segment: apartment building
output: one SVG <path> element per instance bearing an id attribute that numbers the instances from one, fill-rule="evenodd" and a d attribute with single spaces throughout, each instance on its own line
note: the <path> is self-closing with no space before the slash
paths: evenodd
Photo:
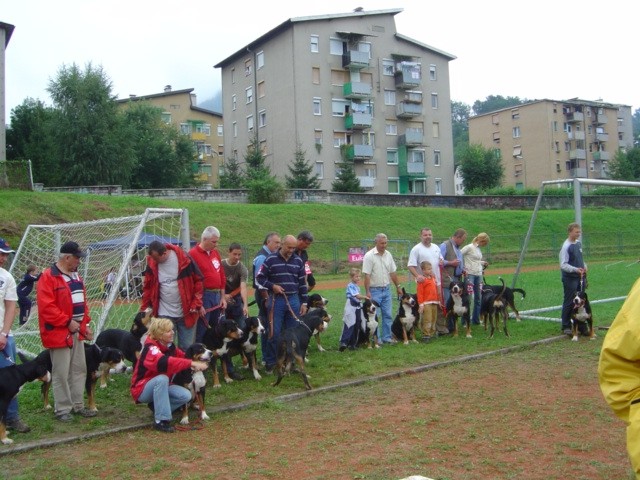
<path id="1" fill-rule="evenodd" d="M 397 33 L 394 17 L 403 9 L 367 11 L 359 9 L 350 13 L 290 18 L 214 66 L 221 69 L 226 156 L 236 158 L 241 165 L 250 141 L 257 138 L 271 172 L 283 180 L 293 162 L 297 146 L 301 147 L 308 162 L 313 165 L 324 189 L 330 190 L 345 156 L 353 161 L 361 186 L 371 193 L 453 194 L 453 154 L 448 64 L 455 56 Z"/>
<path id="2" fill-rule="evenodd" d="M 469 121 L 469 141 L 495 150 L 502 160 L 504 171 L 503 185 L 519 189 L 540 187 L 542 181 L 576 178 L 609 179 L 608 164 L 618 150 L 626 150 L 633 147 L 632 114 L 630 106 L 583 100 L 577 98 L 561 101 L 544 99 L 529 102 L 521 105 L 471 117 Z"/>
<path id="3" fill-rule="evenodd" d="M 193 171 L 196 179 L 215 188 L 219 185 L 219 173 L 224 160 L 223 123 L 222 114 L 202 108 L 197 106 L 197 98 L 192 89 L 174 90 L 168 84 L 161 93 L 140 96 L 132 95 L 128 98 L 116 100 L 124 109 L 131 102 L 144 101 L 163 109 L 162 118 L 165 123 L 175 126 L 180 132 L 190 137 L 194 145 L 194 156 Z"/>

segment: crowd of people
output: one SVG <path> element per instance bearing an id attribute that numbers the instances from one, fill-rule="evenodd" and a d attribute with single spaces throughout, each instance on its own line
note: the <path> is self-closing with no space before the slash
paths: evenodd
<path id="1" fill-rule="evenodd" d="M 241 329 L 249 313 L 249 280 L 254 290 L 254 302 L 266 331 L 261 340 L 262 362 L 268 374 L 275 368 L 277 341 L 282 331 L 295 325 L 298 317 L 307 313 L 309 292 L 316 286 L 307 251 L 315 239 L 310 231 L 282 237 L 276 232 L 267 232 L 261 249 L 253 256 L 251 274 L 242 261 L 242 246 L 232 241 L 223 260 L 218 249 L 221 233 L 215 226 L 208 226 L 203 231 L 199 241 L 188 253 L 172 244 L 153 241 L 148 246 L 140 310 L 155 318 L 132 378 L 131 393 L 136 402 L 148 403 L 154 413 L 156 429 L 167 432 L 173 431 L 168 422 L 171 411 L 185 403 L 186 393 L 170 384 L 171 373 L 180 368 L 205 369 L 204 363 L 187 360 L 183 354 L 193 342 L 201 342 L 207 328 L 214 327 L 221 318 L 235 319 Z M 97 413 L 84 407 L 83 392 L 86 371 L 83 342 L 93 340 L 85 287 L 77 268 L 86 254 L 75 241 L 62 244 L 57 261 L 40 274 L 35 266 L 30 266 L 18 288 L 9 273 L 0 267 L 0 352 L 0 368 L 15 360 L 15 344 L 11 330 L 17 302 L 20 306 L 20 324 L 28 320 L 31 307 L 29 296 L 37 281 L 38 319 L 43 346 L 51 351 L 55 417 L 62 422 L 72 421 L 74 414 L 89 418 Z M 451 282 L 466 281 L 469 294 L 474 297 L 472 322 L 478 324 L 483 273 L 487 265 L 482 251 L 489 243 L 489 236 L 482 231 L 466 244 L 467 232 L 460 227 L 440 245 L 433 244 L 433 230 L 425 227 L 420 230 L 420 242 L 411 248 L 406 266 L 415 284 L 407 290 L 416 291 L 423 342 L 453 330 L 443 313 Z M 349 273 L 339 350 L 354 349 L 362 303 L 369 298 L 379 305 L 379 344 L 384 345 L 397 343 L 391 332 L 394 299 L 403 292 L 395 260 L 387 248 L 389 239 L 383 232 L 374 237 L 374 246 L 364 254 L 361 269 L 352 268 Z M 586 286 L 586 269 L 579 240 L 580 226 L 572 223 L 568 230 L 569 236 L 559 253 L 565 296 L 561 330 L 567 330 L 569 292 Z M 30 428 L 19 418 L 15 399 L 7 417 L 7 427 L 27 432 Z M 0 266 L 13 251 L 4 240 L 0 239 Z M 241 380 L 242 376 L 234 371 L 231 359 L 226 358 L 227 370 L 232 379 Z M 105 287 L 106 294 L 113 288 L 114 276 L 110 270 Z"/>

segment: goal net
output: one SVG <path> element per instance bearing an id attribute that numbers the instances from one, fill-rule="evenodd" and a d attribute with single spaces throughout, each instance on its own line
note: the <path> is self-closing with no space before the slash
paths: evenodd
<path id="1" fill-rule="evenodd" d="M 182 246 L 189 250 L 188 211 L 183 209 L 148 209 L 141 215 L 84 222 L 50 225 L 29 225 L 14 256 L 10 271 L 18 283 L 23 278 L 29 265 L 34 265 L 41 271 L 50 266 L 57 260 L 61 244 L 71 240 L 77 242 L 87 255 L 80 264 L 79 272 L 85 283 L 94 339 L 104 329 L 111 328 L 130 329 L 135 314 L 139 311 L 142 292 L 142 275 L 146 266 L 147 245 L 155 240 Z M 32 295 L 33 306 L 28 321 L 21 327 L 14 321 L 13 329 L 18 349 L 28 354 L 36 354 L 43 349 L 39 332 L 36 296 L 37 284 Z M 111 282 L 107 284 L 107 276 Z"/>

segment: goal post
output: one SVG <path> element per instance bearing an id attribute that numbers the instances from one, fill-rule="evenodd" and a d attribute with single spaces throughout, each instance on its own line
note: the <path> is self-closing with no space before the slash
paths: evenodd
<path id="1" fill-rule="evenodd" d="M 94 337 L 107 328 L 130 329 L 133 319 L 139 308 L 142 291 L 142 277 L 146 264 L 147 246 L 155 240 L 178 245 L 188 251 L 190 247 L 188 210 L 184 209 L 148 208 L 140 215 L 83 222 L 48 225 L 28 225 L 9 269 L 17 283 L 22 279 L 29 265 L 34 265 L 41 271 L 51 266 L 58 258 L 61 245 L 70 240 L 77 242 L 87 255 L 80 264 L 79 272 L 85 284 Z M 42 350 L 38 322 L 38 311 L 35 292 L 32 294 L 33 306 L 28 320 L 22 327 L 15 322 L 13 328 L 18 349 L 29 354 L 36 354 Z M 111 271 L 113 281 L 107 285 L 106 279 Z"/>

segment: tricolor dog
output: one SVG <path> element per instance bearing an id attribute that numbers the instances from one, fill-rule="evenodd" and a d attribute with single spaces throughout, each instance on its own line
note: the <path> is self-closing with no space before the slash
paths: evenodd
<path id="1" fill-rule="evenodd" d="M 505 284 L 503 279 L 499 278 L 502 283 L 502 288 L 499 293 L 494 292 L 494 290 L 490 288 L 482 288 L 481 311 L 480 315 L 483 320 L 485 331 L 487 327 L 487 322 L 490 326 L 490 333 L 489 338 L 493 338 L 493 336 L 495 331 L 501 318 L 503 322 L 503 329 L 505 336 L 509 337 L 507 326 L 507 321 L 508 317 L 506 309 L 506 303 L 504 299 Z"/>
<path id="2" fill-rule="evenodd" d="M 374 348 L 379 348 L 377 331 L 378 327 L 377 315 L 377 311 L 380 305 L 374 300 L 365 299 L 362 308 L 362 316 L 357 345 L 359 346 L 366 345 L 369 349 Z"/>
<path id="3" fill-rule="evenodd" d="M 450 295 L 446 305 L 446 310 L 449 324 L 453 324 L 453 336 L 458 336 L 458 320 L 461 319 L 466 331 L 466 338 L 471 338 L 470 298 L 466 287 L 463 282 L 456 281 L 452 281 L 449 286 Z"/>
<path id="4" fill-rule="evenodd" d="M 243 333 L 234 320 L 221 316 L 218 320 L 215 325 L 211 325 L 204 334 L 202 343 L 213 352 L 212 363 L 211 367 L 213 371 L 214 388 L 221 388 L 216 362 L 220 358 L 221 360 L 223 376 L 226 383 L 230 383 L 234 380 L 229 376 L 225 359 L 231 348 L 231 342 L 242 338 Z"/>
<path id="5" fill-rule="evenodd" d="M 308 300 L 308 310 L 309 312 L 315 309 L 321 308 L 325 309 L 328 303 L 327 299 L 316 293 L 309 295 Z M 319 351 L 323 352 L 326 351 L 322 346 L 319 332 L 315 337 L 317 345 Z"/>
<path id="6" fill-rule="evenodd" d="M 398 341 L 402 340 L 405 345 L 408 345 L 410 341 L 417 343 L 415 336 L 415 330 L 418 324 L 419 319 L 418 304 L 415 294 L 408 294 L 403 287 L 400 299 L 400 304 L 398 312 L 392 324 L 391 329 L 393 335 Z"/>
<path id="7" fill-rule="evenodd" d="M 200 420 L 210 420 L 205 410 L 205 393 L 206 381 L 204 372 L 200 371 L 195 372 L 190 368 L 177 373 L 173 379 L 173 383 L 187 388 L 192 393 L 192 401 L 188 404 L 184 405 L 180 422 L 183 426 L 189 424 L 188 411 L 190 406 L 195 405 L 199 412 L 199 416 Z M 185 357 L 194 360 L 206 362 L 210 361 L 212 357 L 212 352 L 205 347 L 202 343 L 194 343 L 185 350 Z"/>
<path id="8" fill-rule="evenodd" d="M 265 333 L 265 329 L 261 322 L 260 318 L 256 316 L 246 318 L 242 329 L 242 334 L 241 338 L 232 342 L 230 347 L 230 351 L 228 355 L 232 356 L 242 354 L 243 365 L 249 368 L 253 372 L 254 379 L 259 380 L 262 378 L 258 371 L 256 352 L 260 337 Z"/>
<path id="9" fill-rule="evenodd" d="M 10 401 L 17 395 L 25 383 L 33 381 L 37 379 L 44 382 L 50 382 L 51 378 L 50 371 L 41 363 L 34 360 L 16 365 L 11 365 L 0 369 L 0 443 L 8 445 L 14 442 L 8 437 L 6 426 L 6 417 Z"/>
<path id="10" fill-rule="evenodd" d="M 578 336 L 580 331 L 584 331 L 584 328 L 587 327 L 590 340 L 594 340 L 596 336 L 593 326 L 592 310 L 591 309 L 587 294 L 583 291 L 579 291 L 574 293 L 573 302 L 573 307 L 571 315 L 572 335 L 572 341 L 578 341 Z"/>

